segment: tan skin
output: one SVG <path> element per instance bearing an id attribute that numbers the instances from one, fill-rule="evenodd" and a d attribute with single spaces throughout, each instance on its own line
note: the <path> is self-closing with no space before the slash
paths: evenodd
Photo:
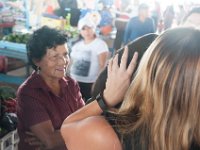
<path id="1" fill-rule="evenodd" d="M 59 45 L 55 48 L 47 49 L 47 53 L 45 55 L 40 61 L 36 60 L 32 60 L 35 62 L 35 65 L 41 67 L 40 74 L 55 95 L 59 95 L 60 93 L 59 79 L 65 76 L 66 69 L 68 66 L 70 60 L 69 59 L 68 51 L 67 47 L 63 44 L 64 45 Z M 43 145 L 43 149 L 56 149 L 59 147 L 65 147 L 64 142 L 62 138 L 59 130 L 55 130 L 52 124 L 51 120 L 49 120 L 37 124 L 30 127 L 30 129 L 31 133 L 26 133 L 30 136 L 25 140 L 31 145 L 36 145 L 42 149 L 40 145 Z"/>
<path id="2" fill-rule="evenodd" d="M 140 10 L 138 15 L 139 19 L 141 22 L 145 22 L 145 21 L 149 15 L 149 9 L 147 8 L 145 9 Z"/>
<path id="3" fill-rule="evenodd" d="M 100 116 L 103 111 L 102 111 L 97 102 L 98 101 L 94 101 L 75 112 L 65 119 L 61 128 L 61 133 L 68 149 L 69 150 L 122 150 L 122 146 L 115 132 L 109 123 L 105 119 L 105 118 Z M 118 54 L 109 62 L 108 69 L 108 77 L 106 83 L 106 88 L 104 91 L 104 97 L 107 105 L 111 108 L 120 102 L 123 98 L 129 86 L 131 81 L 131 77 L 135 67 L 138 55 L 139 54 L 135 53 L 131 62 L 127 69 L 126 65 L 128 54 L 127 47 L 122 57 L 120 66 L 118 66 Z"/>

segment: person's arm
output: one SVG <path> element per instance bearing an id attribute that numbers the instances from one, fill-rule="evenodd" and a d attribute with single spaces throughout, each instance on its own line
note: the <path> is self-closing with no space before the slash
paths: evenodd
<path id="1" fill-rule="evenodd" d="M 19 140 L 23 140 L 26 142 L 30 145 L 38 146 L 43 145 L 45 148 L 50 149 L 55 149 L 59 147 L 65 147 L 65 145 L 60 133 L 60 131 L 55 130 L 50 119 L 48 114 L 45 109 L 39 101 L 29 96 L 25 95 L 22 95 L 20 96 L 21 102 L 19 105 L 22 116 L 20 117 L 24 120 L 20 123 L 23 123 L 25 127 L 29 129 L 27 132 L 29 132 L 33 133 L 34 137 L 36 138 L 35 141 L 40 141 L 42 144 L 39 143 L 39 145 L 31 140 L 33 139 L 33 136 L 27 135 L 25 139 L 21 139 Z"/>
<path id="2" fill-rule="evenodd" d="M 105 68 L 106 64 L 108 58 L 109 52 L 105 51 L 107 52 L 100 53 L 98 56 L 99 66 L 99 73 Z"/>
<path id="3" fill-rule="evenodd" d="M 122 150 L 122 146 L 119 139 L 117 135 L 108 122 L 102 117 L 89 117 L 78 122 L 80 123 L 72 123 L 68 125 L 60 131 L 68 134 L 63 134 L 63 139 L 64 137 L 66 145 L 68 149 L 69 150 Z"/>
<path id="4" fill-rule="evenodd" d="M 114 58 L 114 59 L 109 62 L 108 69 L 108 76 L 106 84 L 106 88 L 104 91 L 103 95 L 106 103 L 109 108 L 111 108 L 120 102 L 123 98 L 130 84 L 133 71 L 136 65 L 137 55 L 139 54 L 135 53 L 131 62 L 127 69 L 126 66 L 128 55 L 128 50 L 129 49 L 125 48 L 125 51 L 122 57 L 120 66 L 118 66 L 118 53 Z M 79 134 L 79 136 L 72 131 L 77 131 L 77 130 L 82 127 L 79 127 L 85 124 L 87 125 L 87 121 L 84 119 L 89 119 L 89 117 L 98 116 L 103 112 L 96 100 L 75 112 L 65 119 L 61 128 L 61 132 L 65 142 L 67 146 L 69 145 L 73 145 L 73 139 L 79 139 L 84 138 L 84 133 Z M 92 139 L 91 139 L 94 143 L 103 142 L 98 137 L 98 133 L 100 137 L 101 135 L 102 134 L 107 132 L 98 132 L 96 136 Z M 85 138 L 84 143 L 86 145 L 90 143 L 90 139 L 86 140 Z M 97 130 L 102 130 L 100 129 L 104 126 L 98 126 Z M 112 133 L 113 132 L 108 129 L 108 133 Z M 77 150 L 82 148 L 80 147 L 75 147 L 77 148 Z M 97 147 L 92 150 L 98 150 L 98 148 Z M 89 128 L 85 128 L 85 130 L 90 130 Z M 107 143 L 108 145 L 114 143 Z M 112 146 L 114 145 L 109 145 Z M 106 150 L 108 149 L 103 149 Z"/>
<path id="5" fill-rule="evenodd" d="M 52 123 L 49 119 L 48 121 L 45 121 L 37 124 L 30 127 L 30 131 L 41 141 L 46 149 L 57 149 L 59 147 L 65 147 L 64 142 L 62 138 L 61 134 L 59 130 L 54 130 Z M 32 144 L 31 142 L 30 145 Z"/>

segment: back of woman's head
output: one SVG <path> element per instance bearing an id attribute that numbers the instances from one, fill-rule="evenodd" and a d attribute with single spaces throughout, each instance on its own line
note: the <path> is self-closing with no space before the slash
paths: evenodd
<path id="1" fill-rule="evenodd" d="M 192 28 L 175 28 L 177 29 L 172 29 L 165 32 L 154 41 L 144 55 L 139 66 L 137 73 L 127 94 L 124 102 L 119 111 L 119 120 L 124 123 L 119 127 L 121 132 L 126 133 L 131 131 L 135 132 L 138 128 L 142 128 L 141 133 L 141 137 L 147 138 L 147 149 L 156 150 L 188 150 L 193 142 L 194 142 L 200 145 L 200 120 L 198 116 L 200 115 L 200 52 L 200 30 Z"/>
<path id="2" fill-rule="evenodd" d="M 135 52 L 137 51 L 138 53 L 138 58 L 137 60 L 139 63 L 144 53 L 152 42 L 153 42 L 158 35 L 153 33 L 149 33 L 151 34 L 147 34 L 131 42 L 127 45 L 128 47 L 128 55 L 127 66 L 129 65 Z M 99 75 L 94 85 L 92 93 L 92 97 L 95 98 L 100 93 L 104 91 L 105 87 L 105 85 L 107 77 L 107 66 Z M 118 60 L 118 64 L 120 64 L 122 55 L 124 50 L 124 47 L 116 51 L 116 53 L 119 55 Z M 138 63 L 136 66 L 137 69 L 138 65 Z"/>

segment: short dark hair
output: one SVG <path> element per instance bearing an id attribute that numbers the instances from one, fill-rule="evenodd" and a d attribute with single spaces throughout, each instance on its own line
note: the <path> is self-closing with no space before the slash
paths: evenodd
<path id="1" fill-rule="evenodd" d="M 200 7 L 195 7 L 191 9 L 185 16 L 182 21 L 183 24 L 188 18 L 190 16 L 195 13 L 196 13 L 200 14 Z M 198 19 L 198 18 L 197 17 L 197 19 Z"/>
<path id="2" fill-rule="evenodd" d="M 135 51 L 137 51 L 139 52 L 138 59 L 137 61 L 139 62 L 145 52 L 149 46 L 154 40 L 158 35 L 154 33 L 150 33 L 140 37 L 132 41 L 127 45 L 129 49 L 128 56 L 127 65 L 130 64 L 132 58 Z M 92 98 L 94 98 L 100 93 L 102 93 L 105 88 L 105 85 L 107 77 L 107 66 L 99 75 L 94 85 L 92 93 Z M 119 64 L 124 50 L 124 47 L 116 51 L 119 55 L 119 62 L 118 62 Z M 139 63 L 138 62 L 136 67 L 137 69 L 137 67 Z M 136 71 L 136 69 L 134 70 Z"/>
<path id="3" fill-rule="evenodd" d="M 29 60 L 29 64 L 33 66 L 31 67 L 35 70 L 37 70 L 37 66 L 34 64 L 33 59 L 37 60 L 41 60 L 46 53 L 47 49 L 51 48 L 56 47 L 59 45 L 65 44 L 67 41 L 67 36 L 60 30 L 59 30 L 45 26 L 44 26 L 34 31 L 34 32 L 31 36 L 26 45 L 28 58 Z"/>

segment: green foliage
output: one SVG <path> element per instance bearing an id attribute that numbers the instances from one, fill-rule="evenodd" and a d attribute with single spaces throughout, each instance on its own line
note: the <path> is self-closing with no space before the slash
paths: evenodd
<path id="1" fill-rule="evenodd" d="M 3 40 L 6 41 L 18 43 L 25 43 L 23 44 L 27 43 L 28 39 L 30 38 L 30 34 L 17 34 L 13 33 L 15 34 L 10 34 L 3 37 Z"/>
<path id="2" fill-rule="evenodd" d="M 1 100 L 6 100 L 10 98 L 15 98 L 16 96 L 15 97 L 16 90 L 14 88 L 7 86 L 1 86 L 0 89 L 0 94 Z"/>

